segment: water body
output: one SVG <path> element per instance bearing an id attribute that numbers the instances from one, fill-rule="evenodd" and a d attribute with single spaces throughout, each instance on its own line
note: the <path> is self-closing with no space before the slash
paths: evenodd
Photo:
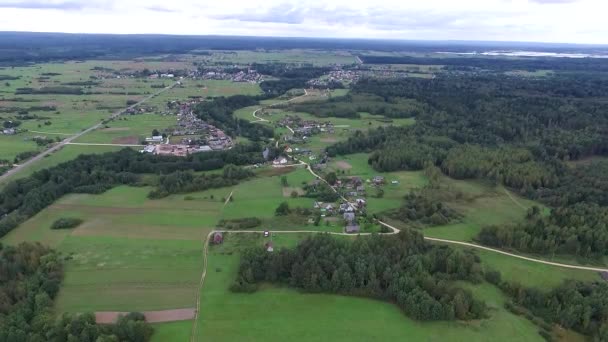
<path id="1" fill-rule="evenodd" d="M 504 50 L 506 51 L 495 50 L 497 51 L 475 52 L 439 52 L 437 53 L 444 54 L 471 55 L 494 56 L 526 57 L 546 57 L 569 58 L 608 58 L 608 55 L 604 54 L 582 53 L 549 52 L 537 51 L 512 51 Z"/>

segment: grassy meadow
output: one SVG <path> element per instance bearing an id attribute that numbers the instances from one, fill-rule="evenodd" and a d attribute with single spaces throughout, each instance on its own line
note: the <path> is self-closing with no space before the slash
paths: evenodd
<path id="1" fill-rule="evenodd" d="M 476 296 L 486 301 L 490 308 L 490 317 L 479 321 L 467 322 L 419 322 L 409 319 L 394 305 L 376 300 L 323 294 L 303 294 L 293 289 L 271 286 L 265 286 L 254 294 L 231 293 L 228 288 L 235 277 L 239 260 L 238 252 L 251 245 L 263 244 L 264 240 L 258 236 L 240 236 L 228 235 L 223 245 L 210 247 L 207 276 L 201 295 L 201 312 L 198 323 L 196 341 L 235 341 L 239 340 L 256 341 L 329 341 L 412 340 L 439 341 L 456 340 L 486 341 L 489 335 L 495 341 L 543 341 L 533 324 L 525 319 L 514 315 L 504 309 L 505 299 L 498 289 L 486 284 L 472 286 Z M 272 238 L 276 246 L 293 246 L 295 239 L 276 235 Z"/>

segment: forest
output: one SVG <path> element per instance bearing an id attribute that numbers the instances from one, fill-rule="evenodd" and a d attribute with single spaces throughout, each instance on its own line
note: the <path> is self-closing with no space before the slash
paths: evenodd
<path id="1" fill-rule="evenodd" d="M 397 98 L 386 99 L 380 96 L 368 94 L 347 95 L 339 97 L 331 98 L 327 101 L 309 102 L 289 105 L 289 110 L 296 112 L 305 112 L 320 117 L 333 117 L 360 118 L 361 112 L 384 116 L 388 118 L 406 118 L 413 117 L 419 114 L 423 109 L 421 105 L 415 101 L 405 99 Z"/>
<path id="2" fill-rule="evenodd" d="M 544 58 L 520 58 L 516 59 L 483 57 L 458 57 L 444 58 L 401 56 L 392 56 L 360 55 L 359 57 L 367 64 L 399 64 L 422 65 L 443 65 L 446 70 L 471 70 L 471 68 L 498 71 L 525 70 L 529 71 L 542 70 L 579 71 L 608 71 L 608 62 L 601 58 L 565 58 L 561 59 L 548 57 Z"/>
<path id="3" fill-rule="evenodd" d="M 404 201 L 399 208 L 391 210 L 386 213 L 390 218 L 422 227 L 436 225 L 444 225 L 458 219 L 460 215 L 442 202 L 432 198 L 426 194 L 424 190 L 419 192 L 410 192 L 404 197 Z"/>
<path id="4" fill-rule="evenodd" d="M 605 172 L 608 166 L 604 161 L 588 165 L 570 166 L 571 161 L 608 154 L 608 142 L 605 138 L 608 127 L 608 105 L 600 98 L 608 94 L 608 81 L 599 76 L 584 78 L 568 75 L 522 81 L 522 78 L 480 74 L 453 76 L 448 74 L 434 79 L 363 80 L 353 87 L 353 96 L 360 94 L 373 94 L 394 102 L 401 98 L 418 101 L 426 109 L 417 115 L 413 126 L 377 128 L 366 133 L 359 132 L 347 140 L 328 147 L 327 151 L 330 156 L 360 152 L 370 152 L 368 162 L 376 171 L 421 170 L 428 164 L 438 167 L 444 174 L 457 179 L 484 179 L 507 186 L 522 195 L 555 207 L 549 218 L 532 218 L 521 224 L 485 228 L 478 238 L 480 242 L 494 246 L 545 254 L 562 253 L 588 257 L 598 257 L 607 253 L 605 243 L 608 232 L 602 222 L 605 218 Z"/>
<path id="5" fill-rule="evenodd" d="M 190 172 L 184 171 L 177 171 L 170 174 L 160 176 L 158 183 L 157 188 L 149 193 L 148 197 L 152 199 L 156 199 L 165 197 L 171 194 L 195 192 L 215 188 L 237 185 L 239 180 L 245 179 L 254 176 L 253 172 L 249 170 L 229 164 L 224 169 L 222 174 L 207 174 L 195 175 Z"/>
<path id="6" fill-rule="evenodd" d="M 243 95 L 236 95 L 228 97 L 217 97 L 210 101 L 201 102 L 195 106 L 194 113 L 201 119 L 223 130 L 228 134 L 234 137 L 238 135 L 246 137 L 254 141 L 257 141 L 263 138 L 271 138 L 274 134 L 272 128 L 262 125 L 251 123 L 249 120 L 237 119 L 232 116 L 234 111 L 241 108 L 258 104 L 256 97 Z"/>
<path id="7" fill-rule="evenodd" d="M 410 317 L 420 320 L 465 320 L 481 318 L 486 315 L 485 304 L 475 299 L 471 292 L 456 285 L 455 281 L 479 282 L 482 278 L 480 265 L 473 254 L 452 249 L 447 246 L 435 246 L 427 244 L 419 233 L 409 230 L 404 230 L 396 235 L 388 236 L 375 235 L 369 238 L 360 238 L 353 241 L 333 237 L 327 234 L 318 234 L 301 242 L 293 249 L 284 249 L 270 253 L 260 247 L 251 249 L 243 253 L 237 277 L 231 289 L 238 292 L 254 292 L 261 281 L 291 286 L 306 292 L 329 293 L 367 297 L 396 303 Z"/>

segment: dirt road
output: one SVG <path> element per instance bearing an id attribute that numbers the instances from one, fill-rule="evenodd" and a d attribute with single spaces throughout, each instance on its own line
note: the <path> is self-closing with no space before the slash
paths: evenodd
<path id="1" fill-rule="evenodd" d="M 265 108 L 275 106 L 280 104 L 287 103 L 302 97 L 308 96 L 308 93 L 306 89 L 304 89 L 304 94 L 293 98 L 275 103 L 272 104 L 265 107 L 264 106 L 259 108 L 254 111 L 253 110 L 252 116 L 257 120 L 251 121 L 254 122 L 269 122 L 269 120 L 262 118 L 257 116 L 257 112 Z M 293 132 L 293 130 L 289 129 Z"/>
<path id="2" fill-rule="evenodd" d="M 102 122 L 100 122 L 78 133 L 67 138 L 35 156 L 13 168 L 0 177 L 0 183 L 48 155 L 60 149 L 71 142 L 88 133 L 102 126 Z M 150 95 L 136 103 L 112 114 L 108 119 L 113 119 L 123 114 L 128 110 L 133 108 L 170 89 L 176 86 L 177 82 L 174 84 L 164 88 Z"/>

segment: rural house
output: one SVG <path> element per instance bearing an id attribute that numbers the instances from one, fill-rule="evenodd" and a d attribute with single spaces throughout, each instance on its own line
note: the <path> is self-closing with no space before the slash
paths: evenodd
<path id="1" fill-rule="evenodd" d="M 358 225 L 347 225 L 345 228 L 345 232 L 348 234 L 355 234 L 360 232 L 360 226 Z"/>

